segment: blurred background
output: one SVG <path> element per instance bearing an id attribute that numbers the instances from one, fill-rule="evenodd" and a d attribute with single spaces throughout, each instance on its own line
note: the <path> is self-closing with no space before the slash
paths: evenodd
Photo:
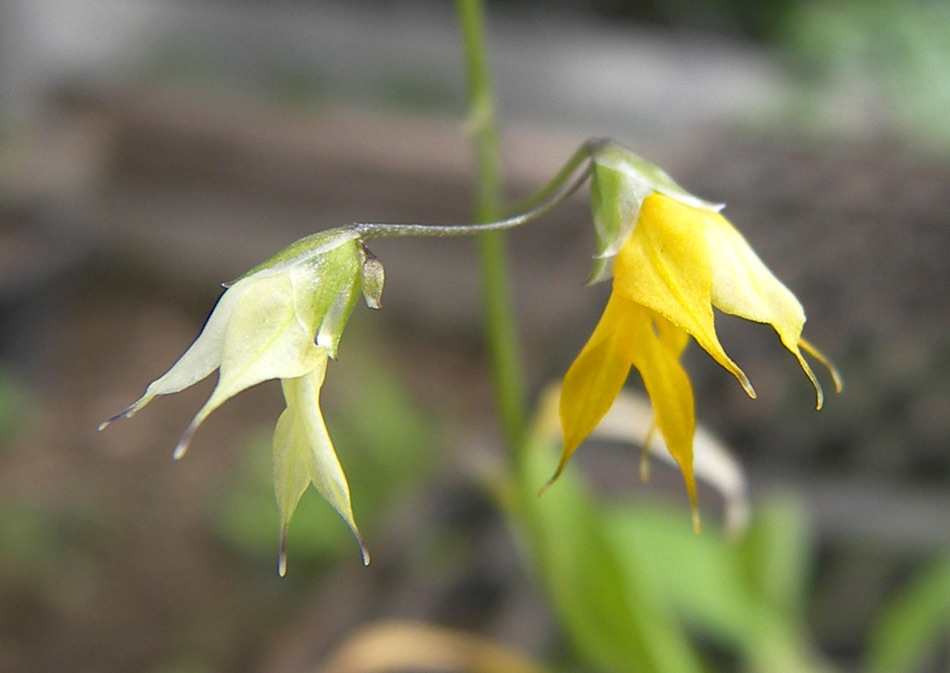
<path id="1" fill-rule="evenodd" d="M 190 344 L 226 282 L 304 234 L 351 221 L 465 222 L 470 216 L 471 161 L 463 129 L 464 81 L 452 3 L 430 1 L 4 0 L 0 5 L 0 671 L 278 672 L 315 670 L 350 630 L 378 619 L 413 618 L 479 632 L 549 661 L 571 660 L 520 549 L 479 483 L 503 462 L 481 341 L 477 276 L 471 240 L 378 241 L 373 247 L 388 271 L 382 312 L 357 308 L 323 391 L 327 422 L 351 484 L 356 515 L 374 560 L 365 570 L 346 528 L 314 492 L 305 495 L 290 531 L 288 578 L 276 577 L 277 515 L 270 484 L 270 434 L 283 404 L 276 384 L 264 384 L 229 402 L 200 429 L 185 460 L 173 463 L 170 451 L 213 383 L 155 402 L 139 415 L 96 434 L 96 424 L 123 409 Z M 610 135 L 663 167 L 698 196 L 728 203 L 727 215 L 809 311 L 806 335 L 838 364 L 847 386 L 816 415 L 811 387 L 769 329 L 720 318 L 723 342 L 760 393 L 755 403 L 696 347 L 686 354 L 697 387 L 698 419 L 731 445 L 746 469 L 753 505 L 778 498 L 804 522 L 805 611 L 817 646 L 846 671 L 860 665 L 875 615 L 912 575 L 950 545 L 950 226 L 950 6 L 939 1 L 502 0 L 488 3 L 491 61 L 497 85 L 507 192 L 514 200 L 545 183 L 586 137 Z M 512 254 L 531 391 L 562 375 L 599 317 L 608 287 L 583 288 L 593 248 L 589 211 L 581 194 L 560 209 L 512 235 Z M 626 498 L 665 503 L 689 521 L 679 476 L 659 466 L 650 484 L 640 484 L 633 450 L 588 446 L 575 467 Z M 714 491 L 701 492 L 703 512 L 713 530 L 721 506 Z M 945 644 L 924 670 L 947 670 Z"/>

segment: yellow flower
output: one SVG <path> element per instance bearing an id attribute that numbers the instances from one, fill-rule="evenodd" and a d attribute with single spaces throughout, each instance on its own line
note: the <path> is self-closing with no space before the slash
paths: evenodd
<path id="1" fill-rule="evenodd" d="M 229 398 L 263 381 L 280 378 L 287 407 L 279 419 L 274 438 L 274 482 L 280 517 L 281 539 L 280 574 L 286 569 L 285 545 L 290 519 L 301 495 L 312 482 L 360 539 L 352 511 L 347 481 L 326 430 L 318 401 L 329 357 L 334 357 L 346 322 L 362 289 L 368 305 L 378 308 L 384 273 L 377 260 L 366 253 L 355 231 L 338 229 L 322 232 L 300 240 L 229 285 L 196 340 L 170 370 L 149 385 L 142 397 L 121 413 L 100 425 L 100 431 L 116 420 L 132 416 L 158 396 L 180 392 L 218 370 L 218 384 L 185 431 L 174 451 L 174 458 L 182 458 L 195 431 L 208 416 Z M 360 540 L 365 562 L 369 558 Z"/>
<path id="2" fill-rule="evenodd" d="M 799 301 L 767 268 L 736 229 L 717 212 L 721 207 L 688 197 L 663 173 L 659 185 L 654 173 L 645 177 L 629 158 L 646 163 L 620 147 L 610 146 L 602 159 L 596 156 L 592 190 L 601 256 L 594 278 L 608 276 L 612 260 L 613 283 L 611 295 L 598 326 L 564 377 L 560 405 L 560 416 L 564 443 L 562 457 L 553 479 L 559 475 L 571 455 L 610 409 L 633 366 L 639 372 L 654 409 L 656 425 L 683 474 L 698 527 L 692 453 L 695 418 L 692 385 L 679 360 L 690 336 L 737 379 L 751 398 L 756 396 L 748 378 L 725 352 L 715 332 L 713 307 L 748 320 L 772 325 L 785 347 L 794 355 L 816 389 L 818 409 L 823 405 L 823 390 L 801 353 L 806 351 L 830 370 L 837 390 L 841 390 L 838 375 L 827 359 L 801 337 L 805 316 Z"/>

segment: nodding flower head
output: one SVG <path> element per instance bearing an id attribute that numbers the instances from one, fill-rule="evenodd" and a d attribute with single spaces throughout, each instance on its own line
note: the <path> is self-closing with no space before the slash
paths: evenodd
<path id="1" fill-rule="evenodd" d="M 329 358 L 335 357 L 345 325 L 362 289 L 369 306 L 378 308 L 383 276 L 381 264 L 366 251 L 357 233 L 350 229 L 335 229 L 307 236 L 228 285 L 195 342 L 166 373 L 148 385 L 142 397 L 121 413 L 100 425 L 100 431 L 115 420 L 132 416 L 158 396 L 180 392 L 218 370 L 218 383 L 185 431 L 174 451 L 174 458 L 182 458 L 195 431 L 209 415 L 231 397 L 263 381 L 280 378 L 287 408 L 279 420 L 274 440 L 274 478 L 281 523 L 281 575 L 286 568 L 285 541 L 290 518 L 303 491 L 312 482 L 359 537 L 353 516 L 346 479 L 323 423 L 318 398 Z M 360 541 L 365 563 L 369 559 Z"/>
<path id="2" fill-rule="evenodd" d="M 682 190 L 666 173 L 620 146 L 607 145 L 594 156 L 591 194 L 598 248 L 592 282 L 613 276 L 612 293 L 598 325 L 563 379 L 560 408 L 564 448 L 555 479 L 571 455 L 609 410 L 633 366 L 639 372 L 654 409 L 655 423 L 683 473 L 696 516 L 696 500 L 692 464 L 692 447 L 695 419 L 692 385 L 680 359 L 690 337 L 736 378 L 751 398 L 756 395 L 746 375 L 725 352 L 716 334 L 713 309 L 772 326 L 787 350 L 792 353 L 816 389 L 817 407 L 822 407 L 823 390 L 801 352 L 808 353 L 829 369 L 838 391 L 841 381 L 831 363 L 801 336 L 805 318 L 801 304 L 764 264 L 741 235 L 719 212 L 723 206 L 706 202 Z"/>

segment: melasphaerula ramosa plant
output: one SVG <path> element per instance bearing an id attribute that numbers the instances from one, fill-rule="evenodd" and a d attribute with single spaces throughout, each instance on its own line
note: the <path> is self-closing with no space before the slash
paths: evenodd
<path id="1" fill-rule="evenodd" d="M 772 326 L 815 388 L 818 408 L 822 407 L 823 390 L 804 355 L 810 356 L 829 370 L 836 390 L 841 390 L 840 378 L 827 358 L 802 336 L 805 314 L 794 294 L 772 274 L 738 231 L 720 213 L 723 206 L 696 197 L 679 186 L 666 172 L 611 140 L 586 141 L 549 184 L 540 190 L 521 214 L 484 224 L 448 225 L 353 223 L 299 240 L 228 285 L 195 342 L 165 374 L 149 384 L 141 398 L 99 428 L 138 412 L 157 396 L 176 393 L 218 371 L 218 384 L 186 429 L 174 451 L 175 459 L 184 456 L 193 435 L 209 414 L 234 395 L 265 380 L 279 379 L 287 407 L 277 420 L 273 441 L 273 476 L 280 523 L 280 574 L 286 572 L 286 542 L 289 523 L 302 493 L 312 484 L 340 515 L 358 538 L 365 564 L 370 560 L 354 519 L 348 483 L 320 410 L 320 394 L 329 361 L 336 356 L 345 325 L 361 294 L 369 308 L 380 308 L 384 277 L 382 264 L 366 247 L 372 239 L 399 236 L 465 236 L 523 226 L 537 220 L 588 181 L 596 246 L 591 284 L 612 279 L 612 292 L 598 324 L 563 378 L 558 406 L 564 447 L 549 484 L 561 473 L 570 457 L 612 407 L 633 368 L 638 372 L 652 404 L 655 426 L 683 475 L 697 528 L 698 516 L 693 469 L 693 442 L 696 426 L 692 385 L 680 359 L 692 339 L 736 379 L 750 397 L 756 397 L 750 380 L 724 349 L 717 336 L 713 309 Z"/>

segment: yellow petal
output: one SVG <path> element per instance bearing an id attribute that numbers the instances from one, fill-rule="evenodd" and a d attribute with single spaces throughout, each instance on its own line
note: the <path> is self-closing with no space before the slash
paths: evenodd
<path id="1" fill-rule="evenodd" d="M 694 513 L 694 523 L 698 526 L 698 508 L 693 466 L 693 439 L 695 432 L 695 416 L 693 392 L 689 378 L 679 360 L 681 338 L 675 336 L 676 328 L 659 315 L 652 315 L 648 310 L 629 302 L 628 313 L 642 313 L 644 319 L 635 321 L 639 328 L 630 334 L 629 339 L 623 342 L 625 356 L 639 372 L 655 413 L 655 422 L 665 441 L 669 451 L 679 466 L 684 478 Z"/>
<path id="2" fill-rule="evenodd" d="M 802 331 L 805 320 L 804 310 L 795 296 L 766 266 L 739 232 L 722 215 L 705 212 L 707 237 L 712 268 L 712 303 L 724 312 L 749 320 L 772 325 L 784 345 L 795 357 L 815 388 L 817 397 L 817 407 L 822 408 L 823 391 L 812 370 L 802 356 L 800 349 Z"/>
<path id="3" fill-rule="evenodd" d="M 600 320 L 592 335 L 565 375 L 561 391 L 559 411 L 563 438 L 563 448 L 561 460 L 549 484 L 558 477 L 572 454 L 583 440 L 597 425 L 610 408 L 626 379 L 630 368 L 630 362 L 622 355 L 618 341 L 629 338 L 636 328 L 630 321 L 621 304 L 612 295 Z"/>
<path id="4" fill-rule="evenodd" d="M 688 344 L 690 338 L 688 333 L 672 324 L 667 320 L 656 320 L 655 325 L 659 339 L 677 358 L 681 357 L 683 352 Z"/>
<path id="5" fill-rule="evenodd" d="M 808 341 L 803 338 L 801 338 L 798 345 L 807 353 L 817 360 L 828 369 L 833 381 L 837 394 L 843 391 L 843 380 L 834 364 L 821 352 Z"/>
<path id="6" fill-rule="evenodd" d="M 709 246 L 705 232 L 709 211 L 688 206 L 662 194 L 654 193 L 644 200 L 636 228 L 617 256 L 614 267 L 614 291 L 624 298 L 651 309 L 691 336 L 722 366 L 733 374 L 751 397 L 756 396 L 747 377 L 725 352 L 716 334 L 712 306 L 713 273 L 710 263 Z"/>
<path id="7" fill-rule="evenodd" d="M 734 537 L 747 529 L 750 507 L 745 474 L 741 464 L 728 446 L 697 422 L 693 443 L 693 467 L 697 480 L 705 482 L 719 491 L 724 501 L 724 526 L 727 533 Z M 625 444 L 643 445 L 645 435 L 649 436 L 649 446 L 643 446 L 642 461 L 648 461 L 650 454 L 668 463 L 675 464 L 662 435 L 656 432 L 655 411 L 645 395 L 623 389 L 605 417 L 593 432 L 590 437 L 621 442 Z"/>

